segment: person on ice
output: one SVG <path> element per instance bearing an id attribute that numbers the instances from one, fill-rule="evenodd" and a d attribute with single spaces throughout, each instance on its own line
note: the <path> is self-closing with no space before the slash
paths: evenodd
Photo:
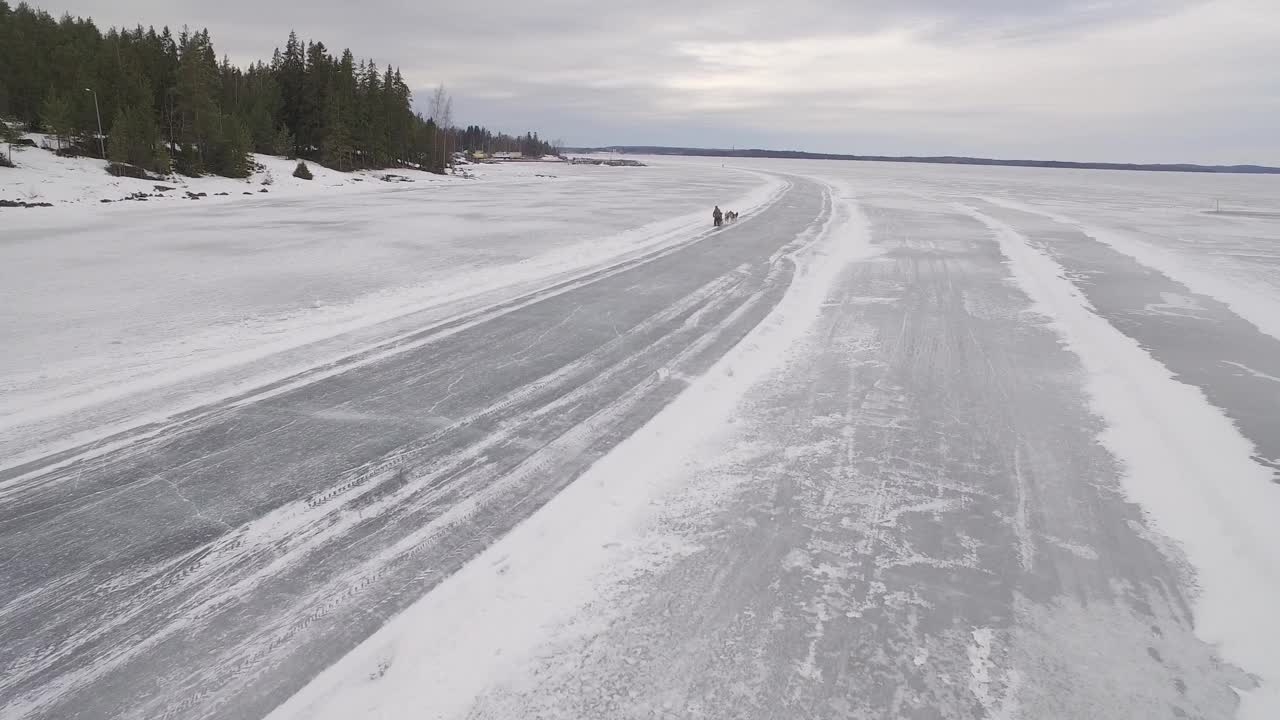
<path id="1" fill-rule="evenodd" d="M 723 215 L 721 209 L 716 205 L 714 209 L 712 214 L 714 227 L 721 227 L 723 219 Z"/>

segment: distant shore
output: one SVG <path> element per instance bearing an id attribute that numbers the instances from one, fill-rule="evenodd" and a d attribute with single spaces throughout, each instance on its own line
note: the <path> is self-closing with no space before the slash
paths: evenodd
<path id="1" fill-rule="evenodd" d="M 629 154 L 753 158 L 840 160 L 965 165 L 1108 170 L 1250 174 L 1280 174 L 1280 167 L 1256 165 L 1204 165 L 1183 163 L 1173 164 L 1148 164 L 1001 159 L 954 156 L 893 156 L 836 154 L 786 150 L 699 148 L 656 146 L 609 146 L 594 148 L 566 148 L 565 152 L 591 153 L 614 152 Z"/>

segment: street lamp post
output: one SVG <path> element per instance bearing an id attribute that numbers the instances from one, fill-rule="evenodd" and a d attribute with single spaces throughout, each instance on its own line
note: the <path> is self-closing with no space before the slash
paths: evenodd
<path id="1" fill-rule="evenodd" d="M 105 161 L 105 150 L 98 98 L 96 91 L 90 88 L 85 88 L 84 90 L 93 94 L 95 105 L 95 114 L 97 119 L 98 129 L 98 137 L 100 148 L 100 155 Z"/>

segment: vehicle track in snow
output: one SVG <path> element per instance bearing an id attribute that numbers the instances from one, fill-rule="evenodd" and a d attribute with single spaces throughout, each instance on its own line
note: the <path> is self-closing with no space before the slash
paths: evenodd
<path id="1" fill-rule="evenodd" d="M 1079 362 L 1011 278 L 992 230 L 951 204 L 882 190 L 858 198 L 883 256 L 854 264 L 843 274 L 810 336 L 785 367 L 746 396 L 736 437 L 714 458 L 701 458 L 685 491 L 663 501 L 664 519 L 640 547 L 681 548 L 610 587 L 543 646 L 530 650 L 528 663 L 478 696 L 468 718 L 691 717 L 720 720 L 791 718 L 1043 718 L 1234 717 L 1239 689 L 1252 683 L 1195 635 L 1187 571 L 1124 494 L 1117 462 L 1096 439 L 1104 424 L 1089 410 Z M 408 702 L 403 687 L 368 688 L 368 707 Z"/>
<path id="2" fill-rule="evenodd" d="M 537 508 L 658 410 L 761 320 L 786 290 L 793 268 L 789 253 L 804 244 L 830 213 L 830 199 L 822 185 L 796 178 L 774 204 L 703 239 L 443 329 L 432 328 L 353 362 L 193 412 L 129 438 L 105 453 L 71 453 L 25 465 L 7 475 L 0 521 L 0 713 L 0 717 L 259 717 Z"/>

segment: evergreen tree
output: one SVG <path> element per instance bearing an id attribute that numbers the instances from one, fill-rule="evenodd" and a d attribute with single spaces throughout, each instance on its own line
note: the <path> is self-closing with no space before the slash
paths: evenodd
<path id="1" fill-rule="evenodd" d="M 65 98 L 54 89 L 50 89 L 41 107 L 40 118 L 42 127 L 48 134 L 53 135 L 60 150 L 72 133 L 71 108 Z"/>
<path id="2" fill-rule="evenodd" d="M 321 148 L 324 138 L 324 110 L 327 105 L 327 94 L 330 83 L 330 67 L 332 62 L 322 42 L 307 44 L 305 69 L 303 79 L 299 121 L 294 130 L 301 153 L 312 154 Z"/>
<path id="3" fill-rule="evenodd" d="M 282 102 L 278 83 L 266 66 L 260 63 L 250 69 L 244 79 L 248 100 L 247 121 L 255 150 L 259 152 L 284 154 L 293 150 L 277 151 L 274 146 L 277 134 L 277 122 L 282 110 Z"/>
<path id="4" fill-rule="evenodd" d="M 352 157 L 354 152 L 351 135 L 342 118 L 341 105 L 337 92 L 330 92 L 328 99 L 325 116 L 322 156 L 325 164 L 331 167 L 344 171 L 352 169 Z"/>
<path id="5" fill-rule="evenodd" d="M 111 162 L 133 165 L 153 172 L 164 173 L 169 172 L 169 161 L 161 142 L 159 132 L 151 112 L 144 108 L 118 107 L 114 116 L 108 140 L 108 158 Z"/>
<path id="6" fill-rule="evenodd" d="M 291 31 L 283 53 L 277 53 L 278 61 L 272 65 L 276 73 L 281 90 L 282 102 L 282 121 L 294 136 L 293 156 L 298 157 L 300 148 L 295 130 L 301 125 L 303 86 L 305 67 L 303 51 L 295 32 Z"/>
<path id="7" fill-rule="evenodd" d="M 272 144 L 272 153 L 292 159 L 296 157 L 295 148 L 296 150 L 294 135 L 289 132 L 288 128 L 283 125 L 279 127 Z"/>
<path id="8" fill-rule="evenodd" d="M 236 178 L 248 177 L 253 172 L 253 162 L 251 157 L 252 145 L 252 137 L 245 123 L 237 116 L 223 116 L 221 124 L 221 138 L 214 148 L 214 159 L 211 169 L 216 174 Z"/>
<path id="9" fill-rule="evenodd" d="M 213 92 L 217 73 L 212 46 L 208 42 L 207 31 L 190 34 L 185 28 L 178 39 L 179 60 L 176 81 L 176 103 L 175 110 L 178 142 L 182 145 L 177 159 L 179 172 L 193 176 L 203 174 L 207 166 L 206 157 L 211 151 L 210 145 L 220 140 L 221 116 L 214 99 Z"/>
<path id="10" fill-rule="evenodd" d="M 374 167 L 382 167 L 387 165 L 388 151 L 388 141 L 386 108 L 382 100 L 382 89 L 381 82 L 376 64 L 370 62 L 365 64 L 360 89 L 360 102 L 364 112 L 361 119 L 363 132 L 361 147 L 364 165 Z"/>
<path id="11" fill-rule="evenodd" d="M 181 173 L 198 174 L 206 171 L 243 174 L 250 165 L 249 151 L 270 152 L 321 161 L 343 168 L 382 167 L 404 164 L 442 172 L 452 150 L 520 150 L 534 155 L 549 151 L 533 132 L 514 138 L 476 125 L 454 128 L 444 88 L 428 119 L 414 112 L 412 92 L 398 68 L 357 60 L 348 49 L 335 59 L 321 42 L 304 42 L 291 32 L 284 47 L 273 52 L 270 63 L 258 62 L 242 68 L 217 58 L 209 32 L 184 29 L 176 38 L 169 28 L 111 28 L 104 34 L 89 20 L 65 15 L 58 19 L 27 4 L 0 0 L 0 109 L 29 127 L 49 131 L 60 147 L 78 137 L 89 138 L 98 132 L 91 87 L 97 91 L 102 120 L 115 157 L 124 152 L 135 166 L 167 169 L 172 157 Z"/>
<path id="12" fill-rule="evenodd" d="M 128 115 L 123 107 L 117 109 L 111 125 L 111 130 L 108 137 L 108 160 L 113 163 L 129 163 L 129 147 L 133 140 Z"/>

